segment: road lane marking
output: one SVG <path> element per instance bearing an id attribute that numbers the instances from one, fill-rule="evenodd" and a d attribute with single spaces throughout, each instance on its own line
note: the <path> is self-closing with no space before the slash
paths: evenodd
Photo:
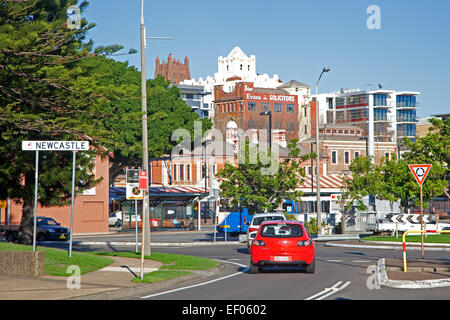
<path id="1" fill-rule="evenodd" d="M 249 268 L 248 266 L 238 263 L 229 261 L 219 260 L 215 260 L 217 261 L 234 264 L 245 268 L 245 269 L 239 272 L 234 273 L 230 275 L 215 279 L 205 282 L 193 285 L 175 289 L 162 292 L 154 294 L 141 297 L 139 298 L 144 299 L 145 299 L 157 296 L 175 292 L 184 290 L 201 286 L 205 285 L 219 281 L 239 275 L 245 273 Z"/>
<path id="2" fill-rule="evenodd" d="M 326 260 L 324 261 L 331 262 L 343 262 L 343 260 Z"/>
<path id="3" fill-rule="evenodd" d="M 349 281 L 345 283 L 345 284 L 338 288 L 333 288 L 333 290 L 322 296 L 316 299 L 317 300 L 321 300 L 337 292 L 342 290 L 348 286 L 351 282 Z"/>
<path id="4" fill-rule="evenodd" d="M 330 291 L 335 290 L 333 289 L 337 287 L 343 282 L 341 281 L 338 282 L 330 288 L 326 288 L 322 291 L 316 294 L 305 299 L 306 300 L 311 300 L 323 294 L 325 294 L 329 292 Z"/>
<path id="5" fill-rule="evenodd" d="M 355 260 L 351 262 L 356 263 L 369 263 L 373 261 L 365 260 Z"/>

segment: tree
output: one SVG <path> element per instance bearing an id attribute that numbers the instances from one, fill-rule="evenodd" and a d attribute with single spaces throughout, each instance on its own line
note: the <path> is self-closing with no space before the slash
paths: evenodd
<path id="1" fill-rule="evenodd" d="M 114 87 L 121 94 L 110 98 L 107 107 L 111 115 L 103 122 L 106 129 L 117 134 L 118 147 L 113 149 L 114 157 L 111 161 L 109 185 L 113 184 L 116 177 L 123 173 L 123 169 L 128 166 L 142 166 L 142 134 L 140 86 L 140 73 L 133 67 L 129 67 L 126 63 L 114 61 L 103 57 L 96 57 L 85 62 L 95 66 L 97 77 L 101 77 L 101 85 Z M 202 133 L 211 128 L 212 124 L 209 119 L 201 119 L 181 98 L 180 90 L 175 86 L 170 86 L 170 81 L 166 81 L 162 76 L 147 81 L 147 105 L 149 158 L 157 158 L 170 153 L 176 142 L 171 140 L 172 133 L 177 129 L 187 129 L 193 138 L 194 126 L 194 121 L 202 121 Z"/>
<path id="2" fill-rule="evenodd" d="M 404 142 L 410 151 L 404 154 L 405 160 L 410 164 L 432 164 L 432 167 L 423 185 L 423 193 L 424 199 L 430 199 L 444 194 L 450 199 L 450 171 L 449 167 L 450 161 L 450 118 L 443 120 L 433 118 L 429 120 L 433 125 L 429 128 L 429 132 L 425 137 L 417 138 L 415 142 L 405 139 Z"/>
<path id="3" fill-rule="evenodd" d="M 351 175 L 348 177 L 344 175 L 342 193 L 340 201 L 341 205 L 345 204 L 345 209 L 348 210 L 355 206 L 359 210 L 365 210 L 367 209 L 362 200 L 362 199 L 370 194 L 375 195 L 381 193 L 382 185 L 381 178 L 376 166 L 372 162 L 372 157 L 357 157 L 352 162 L 350 166 Z"/>
<path id="4" fill-rule="evenodd" d="M 103 109 L 107 88 L 96 88 L 91 81 L 92 72 L 80 66 L 79 62 L 89 57 L 92 46 L 91 42 L 85 43 L 85 33 L 96 25 L 88 24 L 83 18 L 79 29 L 70 29 L 66 27 L 67 19 L 66 9 L 70 5 L 75 5 L 77 1 L 50 1 L 31 0 L 16 2 L 2 2 L 0 8 L 0 198 L 10 197 L 24 204 L 19 234 L 19 242 L 30 243 L 32 235 L 32 222 L 34 202 L 34 153 L 21 151 L 21 140 L 74 140 L 89 139 L 94 151 L 81 154 L 77 157 L 77 164 L 81 169 L 76 171 L 77 193 L 96 184 L 101 180 L 95 180 L 91 172 L 93 164 L 92 159 L 95 154 L 105 154 L 101 149 L 96 147 L 100 145 L 113 146 L 115 139 L 114 133 L 106 131 L 102 121 L 111 115 Z M 39 172 L 39 201 L 43 206 L 66 205 L 70 197 L 72 153 L 60 152 L 47 152 L 41 156 Z M 79 6 L 82 12 L 87 7 L 87 2 L 82 2 Z"/>
<path id="5" fill-rule="evenodd" d="M 450 118 L 445 121 L 437 119 L 430 119 L 433 125 L 427 135 L 414 141 L 405 138 L 404 142 L 410 151 L 404 153 L 404 159 L 398 159 L 395 155 L 390 159 L 382 159 L 380 165 L 373 165 L 368 157 L 360 157 L 354 160 L 350 167 L 351 177 L 344 179 L 344 185 L 341 203 L 346 211 L 354 205 L 361 210 L 366 210 L 365 206 L 361 200 L 370 193 L 379 199 L 394 202 L 400 200 L 401 206 L 405 211 L 409 208 L 419 206 L 419 187 L 408 167 L 408 164 L 432 164 L 432 168 L 423 185 L 423 196 L 425 207 L 428 201 L 445 193 L 448 197 L 450 178 L 450 173 L 448 166 L 450 159 L 450 152 L 448 146 L 450 142 Z"/>
<path id="6" fill-rule="evenodd" d="M 243 160 L 237 167 L 231 164 L 226 163 L 224 168 L 218 172 L 217 176 L 221 182 L 220 189 L 221 198 L 225 201 L 228 207 L 235 207 L 239 206 L 248 208 L 251 214 L 265 210 L 271 211 L 277 208 L 286 200 L 290 200 L 299 201 L 303 193 L 296 189 L 305 175 L 304 171 L 301 167 L 301 163 L 312 156 L 308 154 L 300 157 L 300 150 L 296 145 L 298 141 L 294 139 L 288 144 L 289 156 L 283 159 L 277 159 L 274 154 L 267 155 L 267 152 L 261 151 L 257 152 L 256 147 L 251 146 L 248 141 L 241 145 L 241 153 Z M 263 170 L 271 166 L 279 161 L 278 169 L 269 174 Z M 270 159 L 269 164 L 264 164 L 262 159 Z M 255 161 L 251 161 L 252 153 L 256 154 Z"/>

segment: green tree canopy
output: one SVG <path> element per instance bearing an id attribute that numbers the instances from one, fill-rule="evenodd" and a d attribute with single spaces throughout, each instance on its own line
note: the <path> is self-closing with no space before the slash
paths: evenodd
<path id="1" fill-rule="evenodd" d="M 443 121 L 439 119 L 431 119 L 432 126 L 429 133 L 424 137 L 418 138 L 413 141 L 405 138 L 404 142 L 410 151 L 403 154 L 403 159 L 398 159 L 394 154 L 391 160 L 384 158 L 379 165 L 374 165 L 369 157 L 360 157 L 354 160 L 350 166 L 351 176 L 344 179 L 342 202 L 346 204 L 346 210 L 355 205 L 362 210 L 366 209 L 361 199 L 371 193 L 379 199 L 386 200 L 393 202 L 400 200 L 403 210 L 414 206 L 418 208 L 420 201 L 420 188 L 408 167 L 409 164 L 431 164 L 432 167 L 423 185 L 423 194 L 424 206 L 427 207 L 427 201 L 444 194 L 448 196 L 450 179 L 450 173 L 448 166 L 450 159 L 450 152 L 448 147 L 450 143 L 450 119 Z"/>
<path id="2" fill-rule="evenodd" d="M 300 156 L 300 151 L 297 145 L 297 140 L 293 139 L 288 146 L 289 152 L 289 156 L 283 159 L 279 159 L 273 154 L 267 155 L 266 151 L 257 150 L 256 146 L 252 148 L 248 141 L 240 146 L 240 151 L 243 161 L 237 167 L 227 162 L 224 168 L 218 172 L 217 176 L 221 183 L 220 188 L 220 195 L 228 207 L 235 207 L 239 206 L 248 208 L 250 213 L 252 214 L 266 210 L 270 211 L 275 209 L 281 205 L 285 200 L 292 200 L 299 201 L 303 193 L 299 190 L 296 190 L 305 175 L 304 171 L 301 167 L 301 163 L 311 157 L 311 155 Z"/>
<path id="3" fill-rule="evenodd" d="M 77 158 L 77 191 L 80 192 L 97 184 L 100 180 L 95 180 L 91 172 L 94 164 L 92 160 L 96 154 L 105 154 L 99 146 L 115 146 L 115 133 L 107 130 L 102 122 L 112 114 L 104 109 L 104 103 L 108 100 L 109 88 L 94 86 L 91 78 L 93 71 L 83 67 L 79 62 L 90 57 L 92 48 L 92 42 L 85 42 L 85 33 L 94 26 L 82 19 L 79 29 L 67 29 L 67 6 L 76 5 L 78 1 L 30 0 L 1 2 L 0 9 L 0 198 L 12 198 L 23 203 L 23 211 L 18 241 L 26 243 L 31 240 L 32 232 L 31 223 L 33 211 L 35 153 L 21 151 L 21 142 L 28 140 L 88 140 L 94 148 L 92 152 L 80 153 Z M 66 205 L 70 197 L 72 156 L 71 152 L 41 152 L 39 172 L 39 201 L 43 206 Z M 78 4 L 82 13 L 87 6 L 87 2 Z"/>

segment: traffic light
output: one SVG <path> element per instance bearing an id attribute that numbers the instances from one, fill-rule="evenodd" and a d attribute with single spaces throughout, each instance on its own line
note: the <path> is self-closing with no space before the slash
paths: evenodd
<path id="1" fill-rule="evenodd" d="M 194 209 L 196 212 L 198 209 L 198 201 L 196 201 L 193 203 Z"/>
<path id="2" fill-rule="evenodd" d="M 126 182 L 129 183 L 139 183 L 139 169 L 128 169 L 126 172 Z"/>

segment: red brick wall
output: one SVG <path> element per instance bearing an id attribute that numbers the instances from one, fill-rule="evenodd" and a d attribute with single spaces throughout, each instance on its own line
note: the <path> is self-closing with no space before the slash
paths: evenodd
<path id="1" fill-rule="evenodd" d="M 262 116 L 258 114 L 262 111 L 262 102 L 270 103 L 270 109 L 272 112 L 272 129 L 282 129 L 286 130 L 286 141 L 294 138 L 298 138 L 298 115 L 299 109 L 297 96 L 286 93 L 272 92 L 270 88 L 266 90 L 259 88 L 256 92 L 252 82 L 240 82 L 235 85 L 234 91 L 229 93 L 223 91 L 223 86 L 214 86 L 215 108 L 215 117 L 214 122 L 217 129 L 221 131 L 224 137 L 226 136 L 226 124 L 231 120 L 235 121 L 240 129 L 245 131 L 249 129 L 269 129 L 269 120 L 268 116 Z M 274 111 L 274 103 L 282 103 L 283 111 L 279 113 Z M 293 113 L 287 113 L 286 108 L 287 104 L 295 104 L 295 109 Z M 256 111 L 250 111 L 248 109 L 249 102 L 256 102 Z"/>
<path id="2" fill-rule="evenodd" d="M 163 60 L 161 64 L 158 56 L 156 59 L 155 78 L 159 75 L 165 76 L 165 79 L 169 80 L 173 83 L 177 84 L 184 80 L 192 79 L 190 77 L 189 59 L 186 56 L 183 64 L 180 60 L 172 59 L 172 54 L 169 54 L 167 62 Z"/>

